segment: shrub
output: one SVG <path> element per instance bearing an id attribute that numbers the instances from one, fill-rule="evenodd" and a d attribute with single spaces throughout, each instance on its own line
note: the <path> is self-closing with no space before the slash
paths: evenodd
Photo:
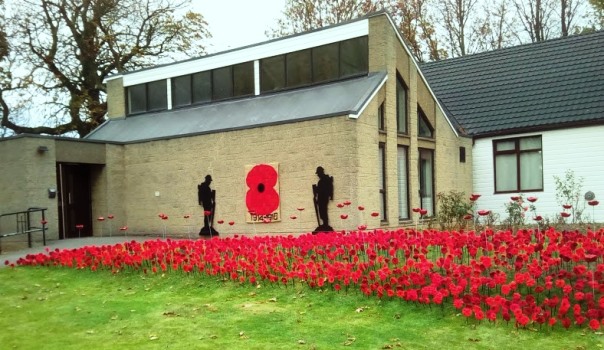
<path id="1" fill-rule="evenodd" d="M 467 221 L 462 218 L 467 214 L 473 214 L 474 204 L 466 197 L 464 192 L 460 192 L 453 190 L 446 193 L 441 192 L 437 194 L 438 212 L 437 219 L 441 229 L 445 229 L 449 230 L 455 228 L 460 228 L 465 227 Z"/>
<path id="2" fill-rule="evenodd" d="M 556 199 L 559 205 L 571 205 L 570 211 L 572 223 L 581 223 L 582 219 L 581 216 L 585 207 L 585 203 L 580 199 L 582 198 L 581 193 L 583 185 L 583 177 L 577 177 L 572 169 L 567 169 L 563 177 L 553 175 L 556 189 Z"/>
<path id="3" fill-rule="evenodd" d="M 525 225 L 526 221 L 525 221 L 527 213 L 530 210 L 534 215 L 536 208 L 532 203 L 526 203 L 522 194 L 511 197 L 511 201 L 505 204 L 505 210 L 508 215 L 507 219 L 504 220 L 503 224 L 510 228 L 514 228 L 516 229 Z"/>

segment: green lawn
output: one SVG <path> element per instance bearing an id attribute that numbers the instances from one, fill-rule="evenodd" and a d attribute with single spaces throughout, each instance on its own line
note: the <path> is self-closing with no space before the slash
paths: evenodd
<path id="1" fill-rule="evenodd" d="M 122 273 L 115 275 L 105 272 L 49 268 L 19 268 L 0 268 L 0 348 L 5 349 L 301 349 L 583 349 L 604 349 L 604 337 L 585 328 L 565 330 L 560 327 L 518 329 L 501 321 L 497 324 L 468 322 L 451 307 L 441 308 L 410 304 L 397 300 L 379 300 L 375 297 L 367 298 L 356 291 L 342 292 L 311 290 L 305 287 L 281 287 L 263 284 L 257 287 L 220 281 L 216 278 L 178 274 L 144 276 L 138 273 Z"/>

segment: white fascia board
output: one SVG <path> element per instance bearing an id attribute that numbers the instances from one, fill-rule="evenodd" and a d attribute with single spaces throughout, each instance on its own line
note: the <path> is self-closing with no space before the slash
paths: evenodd
<path id="1" fill-rule="evenodd" d="M 392 19 L 388 14 L 387 17 L 393 28 L 401 44 L 410 58 L 414 65 L 416 70 L 427 87 L 433 99 L 440 109 L 447 122 L 450 126 L 455 135 L 458 137 L 460 136 L 456 129 L 450 121 L 444 109 L 439 102 L 435 94 L 428 83 L 419 67 L 417 61 L 405 43 L 400 33 Z"/>
<path id="2" fill-rule="evenodd" d="M 345 40 L 367 35 L 369 31 L 369 20 L 365 19 L 347 24 L 327 28 L 304 34 L 297 35 L 260 44 L 250 46 L 200 58 L 143 70 L 122 75 L 124 87 L 195 73 L 278 55 Z"/>
<path id="3" fill-rule="evenodd" d="M 352 119 L 358 119 L 358 117 L 362 114 L 369 104 L 371 102 L 388 79 L 388 75 L 387 74 L 374 90 L 367 100 L 364 103 L 356 114 L 349 114 L 348 117 Z"/>

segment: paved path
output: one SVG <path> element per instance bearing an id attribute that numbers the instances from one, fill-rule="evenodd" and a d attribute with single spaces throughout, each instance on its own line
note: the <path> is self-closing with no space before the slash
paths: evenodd
<path id="1" fill-rule="evenodd" d="M 45 253 L 47 249 L 53 250 L 56 249 L 72 249 L 90 245 L 113 245 L 119 243 L 135 240 L 137 241 L 154 240 L 162 237 L 148 236 L 113 236 L 111 237 L 96 237 L 76 238 L 57 240 L 48 241 L 46 246 L 39 244 L 33 247 L 15 251 L 3 251 L 0 255 L 0 268 L 5 267 L 5 261 L 8 260 L 10 264 L 15 262 L 20 258 L 30 254 Z"/>

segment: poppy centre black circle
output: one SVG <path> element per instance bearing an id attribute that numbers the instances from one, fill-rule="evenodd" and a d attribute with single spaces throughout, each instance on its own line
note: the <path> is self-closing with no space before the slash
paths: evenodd
<path id="1" fill-rule="evenodd" d="M 265 185 L 263 183 L 259 183 L 257 187 L 257 189 L 259 193 L 263 193 L 265 189 Z"/>

